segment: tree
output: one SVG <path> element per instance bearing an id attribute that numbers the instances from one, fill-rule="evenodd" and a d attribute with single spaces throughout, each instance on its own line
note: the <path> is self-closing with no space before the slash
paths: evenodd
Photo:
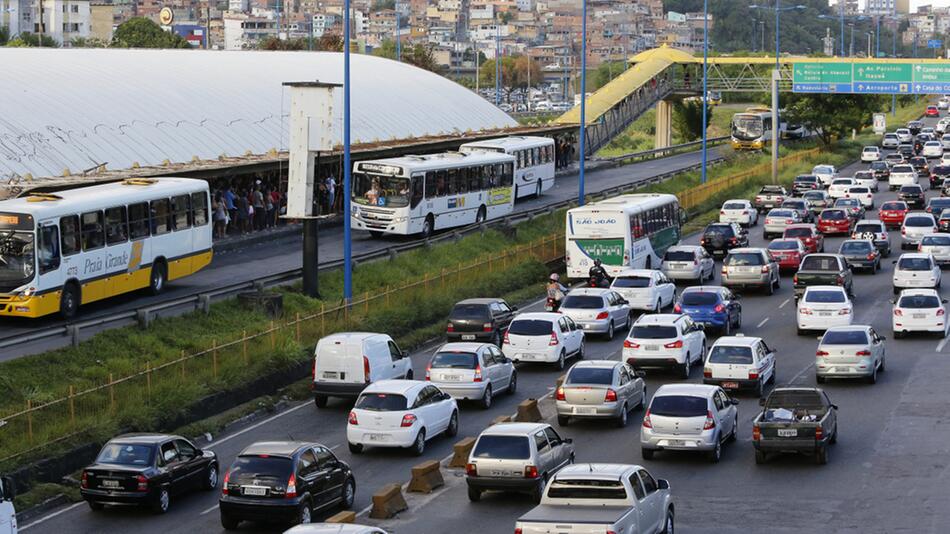
<path id="1" fill-rule="evenodd" d="M 625 61 L 608 61 L 600 64 L 593 74 L 593 76 L 588 76 L 588 91 L 595 91 L 604 86 L 615 77 L 624 72 L 627 68 Z"/>
<path id="2" fill-rule="evenodd" d="M 686 142 L 693 141 L 702 137 L 702 116 L 703 106 L 701 98 L 689 98 L 674 103 L 672 120 L 674 128 L 679 137 Z M 707 112 L 706 119 L 708 128 L 713 113 L 712 106 L 707 106 Z"/>
<path id="3" fill-rule="evenodd" d="M 6 26 L 0 26 L 0 46 L 5 46 L 9 40 L 10 36 L 9 32 L 9 28 Z"/>
<path id="4" fill-rule="evenodd" d="M 543 82 L 540 64 L 525 55 L 503 57 L 501 61 L 501 85 L 508 89 L 523 89 L 528 87 L 529 77 L 533 88 Z M 484 86 L 495 85 L 495 59 L 482 62 L 479 71 L 480 84 Z"/>
<path id="5" fill-rule="evenodd" d="M 325 33 L 317 41 L 316 45 L 317 50 L 324 51 L 342 52 L 344 44 L 343 38 L 339 34 L 333 33 Z"/>
<path id="6" fill-rule="evenodd" d="M 371 12 L 375 12 L 385 10 L 395 10 L 395 0 L 375 0 L 372 5 Z"/>
<path id="7" fill-rule="evenodd" d="M 801 124 L 808 130 L 815 131 L 823 144 L 829 144 L 833 137 L 843 138 L 853 130 L 857 130 L 871 123 L 873 113 L 889 105 L 889 98 L 882 95 L 848 94 L 805 94 L 791 93 L 785 96 L 785 113 L 783 122 Z"/>
<path id="8" fill-rule="evenodd" d="M 6 42 L 5 46 L 12 47 L 35 47 L 40 46 L 50 48 L 61 46 L 57 41 L 50 36 L 45 34 L 41 36 L 28 32 L 24 32 Z"/>
<path id="9" fill-rule="evenodd" d="M 442 70 L 442 66 L 437 63 L 431 46 L 420 44 L 403 44 L 400 53 L 401 61 L 429 71 L 438 73 Z M 396 42 L 388 39 L 383 41 L 380 45 L 373 50 L 372 54 L 378 57 L 383 57 L 396 60 Z"/>
<path id="10" fill-rule="evenodd" d="M 275 36 L 268 36 L 257 43 L 257 48 L 261 50 L 276 51 L 293 51 L 306 50 L 310 49 L 310 44 L 307 39 L 303 38 L 289 39 L 280 39 Z"/>
<path id="11" fill-rule="evenodd" d="M 151 20 L 143 17 L 134 17 L 116 27 L 111 46 L 123 48 L 190 48 L 189 43 L 179 35 L 165 31 L 157 24 Z"/>
<path id="12" fill-rule="evenodd" d="M 69 45 L 74 48 L 104 48 L 109 46 L 109 42 L 103 40 L 98 38 L 91 38 L 77 37 L 70 40 Z"/>

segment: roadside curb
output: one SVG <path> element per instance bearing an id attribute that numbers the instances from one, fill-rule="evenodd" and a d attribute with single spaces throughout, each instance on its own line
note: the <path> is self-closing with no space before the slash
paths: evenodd
<path id="1" fill-rule="evenodd" d="M 72 502 L 65 494 L 58 494 L 34 506 L 16 514 L 16 519 L 18 524 L 24 524 L 59 507 L 69 504 Z"/>

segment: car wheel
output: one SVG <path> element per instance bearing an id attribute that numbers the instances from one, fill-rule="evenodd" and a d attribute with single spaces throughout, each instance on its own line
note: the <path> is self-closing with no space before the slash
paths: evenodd
<path id="1" fill-rule="evenodd" d="M 161 488 L 152 506 L 153 512 L 157 514 L 163 514 L 167 513 L 170 507 L 170 495 L 167 488 Z"/>
<path id="2" fill-rule="evenodd" d="M 89 507 L 92 511 L 100 511 L 104 509 L 104 504 L 97 502 L 91 501 L 87 501 L 87 503 Z"/>
<path id="3" fill-rule="evenodd" d="M 661 534 L 674 534 L 674 514 L 672 510 L 668 510 L 664 526 L 664 528 L 661 532 Z"/>
<path id="4" fill-rule="evenodd" d="M 770 280 L 767 286 L 766 294 L 769 296 L 773 295 L 775 290 L 774 282 Z"/>
<path id="5" fill-rule="evenodd" d="M 217 488 L 218 482 L 218 470 L 216 464 L 211 464 L 208 468 L 204 480 L 203 485 L 203 489 L 207 491 L 211 491 Z"/>
<path id="6" fill-rule="evenodd" d="M 606 332 L 605 336 L 608 341 L 611 341 L 613 338 L 615 329 L 614 322 L 611 320 L 608 324 L 607 332 Z"/>
<path id="7" fill-rule="evenodd" d="M 539 478 L 536 487 L 532 490 L 531 495 L 532 500 L 536 503 L 540 503 L 543 495 L 546 482 L 546 475 Z"/>
<path id="8" fill-rule="evenodd" d="M 654 457 L 655 450 L 646 448 L 641 448 L 641 455 L 644 460 L 652 460 Z"/>
<path id="9" fill-rule="evenodd" d="M 349 443 L 348 444 L 349 449 L 352 454 L 360 454 L 363 452 L 364 448 L 365 447 L 361 444 Z"/>
<path id="10" fill-rule="evenodd" d="M 310 524 L 312 519 L 312 513 L 309 501 L 303 501 L 298 510 L 296 524 L 301 524 L 303 525 Z"/>
<path id="11" fill-rule="evenodd" d="M 815 453 L 815 460 L 817 464 L 822 465 L 827 464 L 828 458 L 828 452 L 826 447 L 819 447 Z"/>
<path id="12" fill-rule="evenodd" d="M 768 240 L 769 238 L 769 234 L 767 232 L 763 232 L 762 236 L 763 240 Z"/>
<path id="13" fill-rule="evenodd" d="M 405 379 L 408 380 L 413 380 L 414 374 L 412 370 L 408 370 L 405 376 Z"/>
<path id="14" fill-rule="evenodd" d="M 802 336 L 807 334 L 807 332 L 806 330 L 799 327 L 798 329 L 797 327 L 797 335 Z"/>
<path id="15" fill-rule="evenodd" d="M 882 356 L 879 367 L 879 372 L 885 372 L 886 368 L 885 367 L 886 359 L 886 355 L 882 355 Z"/>
<path id="16" fill-rule="evenodd" d="M 867 381 L 870 384 L 876 384 L 877 380 L 877 375 L 878 369 L 875 367 L 872 371 L 870 375 L 868 376 Z"/>
<path id="17" fill-rule="evenodd" d="M 729 442 L 734 442 L 737 440 L 738 422 L 738 417 L 737 413 L 734 419 L 734 425 L 732 430 L 728 439 Z"/>
<path id="18" fill-rule="evenodd" d="M 480 407 L 486 410 L 491 408 L 492 402 L 492 389 L 491 384 L 487 385 L 482 398 L 480 402 Z"/>
<path id="19" fill-rule="evenodd" d="M 557 360 L 556 365 L 557 370 L 562 371 L 564 370 L 565 366 L 565 353 L 564 349 L 562 349 Z"/>
<path id="20" fill-rule="evenodd" d="M 453 437 L 457 435 L 459 428 L 458 413 L 456 410 L 452 415 L 448 426 L 444 434 L 449 437 Z"/>
<path id="21" fill-rule="evenodd" d="M 517 372 L 512 372 L 509 383 L 506 393 L 512 395 L 516 393 L 517 387 Z"/>
<path id="22" fill-rule="evenodd" d="M 822 384 L 826 382 L 826 377 L 816 375 L 816 383 Z"/>
<path id="23" fill-rule="evenodd" d="M 691 366 L 691 359 L 688 353 L 685 358 L 685 363 L 681 365 L 681 374 L 684 379 L 688 379 L 690 374 Z"/>
<path id="24" fill-rule="evenodd" d="M 540 198 L 542 195 L 542 182 L 539 180 L 537 183 L 536 188 L 536 192 L 535 194 L 536 198 Z"/>
<path id="25" fill-rule="evenodd" d="M 838 431 L 837 424 L 834 432 L 829 439 L 829 443 L 832 444 L 836 444 L 838 439 Z"/>
<path id="26" fill-rule="evenodd" d="M 765 464 L 767 461 L 767 457 L 765 452 L 756 449 L 755 454 L 755 463 L 761 465 L 761 464 Z"/>
<path id="27" fill-rule="evenodd" d="M 471 502 L 479 502 L 481 498 L 482 492 L 469 486 L 468 491 L 468 497 Z"/>
<path id="28" fill-rule="evenodd" d="M 584 359 L 586 350 L 585 344 L 584 340 L 582 340 L 577 354 L 578 359 Z"/>
<path id="29" fill-rule="evenodd" d="M 424 221 L 422 230 L 421 235 L 422 238 L 427 238 L 431 236 L 433 232 L 434 225 L 434 221 L 431 213 Z"/>
<path id="30" fill-rule="evenodd" d="M 570 420 L 570 416 L 563 415 L 559 415 L 558 414 L 557 419 L 559 426 L 563 426 L 564 427 L 569 426 Z"/>
<path id="31" fill-rule="evenodd" d="M 713 463 L 718 463 L 721 458 L 721 441 L 718 435 L 715 438 L 715 447 L 708 455 L 708 459 Z"/>
<path id="32" fill-rule="evenodd" d="M 742 318 L 741 311 L 739 311 L 736 315 L 736 321 L 735 326 L 734 326 L 737 330 L 741 328 Z"/>
<path id="33" fill-rule="evenodd" d="M 354 478 L 348 478 L 344 485 L 341 498 L 342 497 L 341 508 L 345 510 L 351 509 L 355 501 L 355 496 L 356 486 Z"/>
<path id="34" fill-rule="evenodd" d="M 314 395 L 314 401 L 316 408 L 325 408 L 328 403 L 328 397 L 324 395 Z"/>
<path id="35" fill-rule="evenodd" d="M 622 407 L 620 415 L 617 421 L 617 428 L 624 428 L 627 426 L 628 418 L 628 408 L 625 403 Z"/>
<path id="36" fill-rule="evenodd" d="M 240 524 L 240 520 L 231 517 L 222 512 L 220 515 L 220 521 L 223 529 L 230 531 L 232 530 L 236 530 Z"/>
<path id="37" fill-rule="evenodd" d="M 423 456 L 425 449 L 425 430 L 421 429 L 417 435 L 416 439 L 412 446 L 414 456 Z"/>

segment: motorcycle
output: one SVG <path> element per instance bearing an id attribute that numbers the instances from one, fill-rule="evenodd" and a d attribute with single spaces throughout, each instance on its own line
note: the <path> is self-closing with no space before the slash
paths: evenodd
<path id="1" fill-rule="evenodd" d="M 609 288 L 611 283 L 610 279 L 595 276 L 591 276 L 588 280 L 588 287 L 595 288 Z"/>
<path id="2" fill-rule="evenodd" d="M 547 297 L 544 309 L 548 312 L 558 312 L 560 305 L 560 301 L 552 297 Z"/>

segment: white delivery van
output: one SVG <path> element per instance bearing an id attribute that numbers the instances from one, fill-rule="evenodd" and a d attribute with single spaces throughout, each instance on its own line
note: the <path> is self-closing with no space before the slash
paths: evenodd
<path id="1" fill-rule="evenodd" d="M 18 529 L 17 526 L 16 513 L 14 508 L 13 501 L 15 494 L 15 487 L 11 478 L 3 476 L 0 480 L 0 534 L 17 534 Z"/>
<path id="2" fill-rule="evenodd" d="M 355 399 L 369 383 L 387 379 L 413 378 L 412 363 L 407 352 L 401 351 L 391 337 L 385 334 L 369 333 L 338 333 L 322 338 L 317 344 L 314 355 L 312 388 L 316 407 L 325 407 L 328 397 L 342 397 Z"/>

